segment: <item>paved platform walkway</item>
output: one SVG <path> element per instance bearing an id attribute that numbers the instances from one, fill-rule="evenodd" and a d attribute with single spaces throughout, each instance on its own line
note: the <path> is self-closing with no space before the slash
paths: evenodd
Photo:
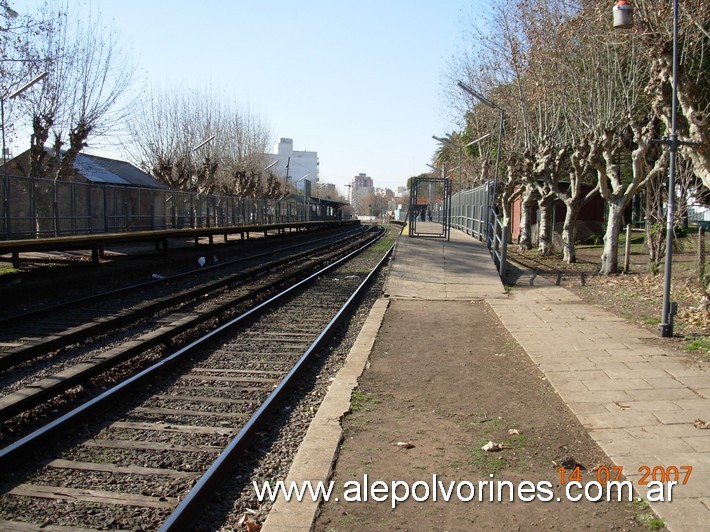
<path id="1" fill-rule="evenodd" d="M 673 490 L 673 502 L 651 504 L 670 530 L 707 530 L 710 522 L 710 431 L 694 427 L 695 420 L 710 421 L 710 364 L 694 363 L 692 359 L 648 341 L 656 336 L 582 300 L 568 290 L 555 286 L 516 286 L 507 295 L 484 244 L 456 230 L 452 230 L 450 240 L 400 236 L 385 288 L 385 298 L 375 306 L 349 357 L 320 409 L 297 455 L 287 480 L 326 480 L 333 465 L 341 436 L 340 419 L 349 407 L 350 394 L 365 366 L 387 306 L 387 298 L 434 300 L 460 300 L 483 299 L 493 308 L 504 325 L 537 365 L 597 443 L 634 483 L 639 493 L 645 495 L 644 487 L 638 484 L 645 467 L 671 467 L 692 466 L 692 473 L 687 484 Z M 309 530 L 317 511 L 316 503 L 287 503 L 280 499 L 274 506 L 262 532 Z"/>

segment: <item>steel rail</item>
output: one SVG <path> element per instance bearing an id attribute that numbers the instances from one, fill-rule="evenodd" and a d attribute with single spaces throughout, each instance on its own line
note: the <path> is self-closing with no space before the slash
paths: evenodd
<path id="1" fill-rule="evenodd" d="M 93 294 L 89 296 L 52 305 L 10 316 L 0 317 L 0 326 L 41 316 L 54 313 L 79 305 L 84 305 L 91 302 L 99 302 L 107 298 L 114 297 L 129 293 L 135 290 L 167 283 L 203 274 L 210 271 L 221 269 L 244 262 L 270 256 L 274 253 L 273 249 L 268 251 L 219 263 L 188 271 L 128 286 Z M 278 249 L 279 252 L 286 252 L 327 240 L 336 236 L 345 237 L 353 233 L 364 232 L 360 227 L 343 233 L 288 246 Z"/>
<path id="2" fill-rule="evenodd" d="M 294 366 L 230 443 L 213 464 L 203 475 L 166 521 L 160 529 L 161 532 L 169 532 L 189 529 L 201 508 L 237 462 L 238 455 L 245 450 L 255 432 L 283 398 L 286 393 L 291 390 L 297 378 L 311 361 L 311 356 L 320 346 L 369 284 L 373 276 L 380 269 L 392 252 L 394 245 L 392 245 L 382 258 L 348 299 Z"/>
<path id="3" fill-rule="evenodd" d="M 328 271 L 345 262 L 371 245 L 382 236 L 383 232 L 376 239 L 363 245 L 318 271 L 297 282 L 281 292 L 218 327 L 140 372 L 33 432 L 0 450 L 0 466 L 6 471 L 11 470 L 16 460 L 41 444 L 58 437 L 61 432 L 72 426 L 82 422 L 85 418 L 102 410 L 125 393 L 151 380 L 161 371 L 187 356 L 199 346 L 230 329 L 243 320 L 271 306 L 297 289 L 313 281 Z"/>
<path id="4" fill-rule="evenodd" d="M 125 347 L 116 348 L 94 358 L 91 366 L 87 363 L 81 364 L 78 371 L 70 370 L 44 379 L 42 385 L 34 384 L 0 398 L 0 421 L 4 421 L 25 411 L 96 375 L 113 368 L 119 364 L 152 348 L 169 341 L 173 338 L 225 312 L 236 305 L 243 303 L 256 296 L 273 290 L 285 281 L 304 274 L 312 268 L 305 266 L 290 273 L 286 276 L 260 286 L 257 290 L 217 304 L 209 310 L 194 315 L 188 314 L 187 318 L 168 320 L 167 324 L 155 331 L 148 332 L 135 341 L 127 343 Z M 262 270 L 276 267 L 293 260 L 294 256 L 284 259 L 279 259 L 265 265 L 242 272 L 238 277 L 260 275 Z M 179 310 L 178 314 L 183 315 L 185 310 Z"/>
<path id="5" fill-rule="evenodd" d="M 133 322 L 173 305 L 180 304 L 191 299 L 196 299 L 208 292 L 259 274 L 267 270 L 321 251 L 330 245 L 325 245 L 313 250 L 307 250 L 295 255 L 275 260 L 238 273 L 228 278 L 209 282 L 204 285 L 153 300 L 145 304 L 133 307 L 132 313 L 119 313 L 107 319 L 94 320 L 87 324 L 76 326 L 63 332 L 56 333 L 41 341 L 0 354 L 0 370 L 4 370 L 46 354 L 51 351 L 66 346 L 68 342 L 79 342 Z M 88 302 L 116 296 L 157 284 L 173 282 L 203 272 L 196 270 L 157 280 L 138 284 L 63 304 L 51 308 L 55 311 L 61 308 L 65 310 L 74 306 L 79 306 Z M 273 254 L 268 252 L 232 262 L 235 263 L 244 260 L 252 260 Z M 283 249 L 287 251 L 304 246 L 298 245 Z M 210 266 L 209 268 L 223 267 L 229 263 Z M 22 320 L 28 319 L 28 314 L 22 314 Z M 348 236 L 337 241 L 345 241 L 351 237 Z"/>

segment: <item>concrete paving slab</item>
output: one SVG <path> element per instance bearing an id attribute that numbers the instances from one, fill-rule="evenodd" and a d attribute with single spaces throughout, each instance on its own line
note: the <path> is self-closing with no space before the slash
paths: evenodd
<path id="1" fill-rule="evenodd" d="M 539 341 L 529 335 L 513 334 L 526 351 L 535 353 L 533 360 L 546 375 L 560 372 L 545 370 L 552 365 L 565 364 L 570 370 L 582 375 L 591 367 L 605 371 L 607 379 L 581 380 L 589 392 L 576 391 L 562 386 L 557 390 L 597 442 L 617 465 L 622 465 L 626 471 L 635 472 L 642 466 L 701 464 L 710 459 L 710 437 L 698 434 L 692 423 L 697 417 L 710 418 L 710 403 L 703 393 L 710 375 L 686 359 L 665 349 L 644 344 L 644 340 L 654 336 L 617 319 L 607 319 L 604 312 L 587 305 L 575 305 L 575 313 L 590 316 L 589 322 L 575 327 L 586 351 L 581 363 L 577 351 L 581 344 L 569 340 L 570 329 L 564 320 L 550 322 L 554 330 L 550 333 L 555 339 L 555 354 L 546 354 L 540 348 Z M 710 509 L 700 500 L 707 495 L 710 479 L 706 474 L 695 475 L 683 491 L 682 503 L 652 503 L 653 508 L 671 530 L 700 530 L 696 525 L 710 521 Z M 489 302 L 508 329 L 520 329 L 522 323 L 537 323 L 539 305 L 552 305 L 542 293 L 548 287 L 538 287 L 534 289 L 513 289 L 507 302 L 493 301 Z M 599 326 L 606 332 L 603 339 L 589 337 L 590 326 Z M 637 484 L 642 475 L 634 475 L 638 492 L 643 494 L 645 489 Z M 560 333 L 566 338 L 567 349 L 560 348 Z M 510 305 L 516 303 L 518 312 L 510 312 Z M 553 376 L 549 381 L 558 388 Z"/>

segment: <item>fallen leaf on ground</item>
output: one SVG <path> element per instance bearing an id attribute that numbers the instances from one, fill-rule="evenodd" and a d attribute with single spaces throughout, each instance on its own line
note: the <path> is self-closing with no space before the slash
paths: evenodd
<path id="1" fill-rule="evenodd" d="M 411 441 L 407 442 L 406 442 L 401 441 L 394 444 L 395 445 L 403 449 L 410 449 L 415 447 L 415 446 Z"/>
<path id="2" fill-rule="evenodd" d="M 503 449 L 504 447 L 502 443 L 496 443 L 490 440 L 487 444 L 482 447 L 482 450 L 488 452 L 495 452 Z"/>
<path id="3" fill-rule="evenodd" d="M 246 532 L 260 532 L 262 525 L 252 521 L 248 513 L 254 511 L 247 509 L 247 513 L 246 511 L 239 520 L 238 524 L 240 528 L 243 527 Z"/>

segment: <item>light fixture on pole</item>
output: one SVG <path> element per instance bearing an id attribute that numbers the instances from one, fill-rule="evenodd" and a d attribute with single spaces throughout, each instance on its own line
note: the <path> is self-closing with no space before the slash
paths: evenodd
<path id="1" fill-rule="evenodd" d="M 191 221 L 191 227 L 194 229 L 197 225 L 196 210 L 194 204 L 194 192 L 196 192 L 197 185 L 197 181 L 196 177 L 193 173 L 192 165 L 191 154 L 195 152 L 209 143 L 216 137 L 212 135 L 200 142 L 189 151 L 187 155 L 189 178 L 191 210 L 192 212 L 190 217 Z"/>
<path id="2" fill-rule="evenodd" d="M 5 5 L 4 8 L 5 13 L 8 18 L 12 19 L 16 19 L 19 15 L 17 12 L 12 9 L 9 5 Z"/>
<path id="3" fill-rule="evenodd" d="M 432 138 L 438 141 L 438 142 L 448 144 L 455 147 L 459 149 L 459 163 L 458 167 L 459 179 L 458 187 L 459 191 L 461 190 L 462 180 L 462 154 L 464 149 L 473 145 L 491 136 L 489 133 L 464 145 L 459 144 L 455 143 L 449 139 L 444 137 L 438 137 L 432 134 Z"/>
<path id="4" fill-rule="evenodd" d="M 5 100 L 13 99 L 47 76 L 48 72 L 45 71 L 40 74 L 12 93 L 0 97 L 0 124 L 2 135 L 3 182 L 3 196 L 5 219 L 5 226 L 6 238 L 11 238 L 11 218 L 9 206 L 9 179 L 5 131 L 5 123 L 4 106 Z"/>
<path id="5" fill-rule="evenodd" d="M 212 141 L 216 137 L 213 135 L 208 138 L 199 143 L 199 144 L 192 149 L 193 152 L 197 151 L 200 148 Z"/>
<path id="6" fill-rule="evenodd" d="M 453 147 L 458 148 L 459 153 L 458 176 L 458 188 L 460 192 L 461 186 L 461 175 L 462 153 L 463 147 L 459 144 L 454 142 L 447 138 L 443 137 L 438 137 L 432 134 L 432 138 L 443 144 L 447 144 Z"/>
<path id="7" fill-rule="evenodd" d="M 495 198 L 497 186 L 499 167 L 500 163 L 501 147 L 505 115 L 505 111 L 500 107 L 476 91 L 468 85 L 461 81 L 458 81 L 457 84 L 461 89 L 478 100 L 485 105 L 499 111 L 499 128 L 498 141 L 494 174 L 493 191 L 493 205 L 495 205 Z"/>
<path id="8" fill-rule="evenodd" d="M 633 9 L 627 0 L 618 0 L 613 9 L 613 24 L 614 28 L 621 29 L 629 28 L 633 27 Z"/>
<path id="9" fill-rule="evenodd" d="M 476 91 L 471 87 L 465 83 L 459 80 L 457 84 L 462 90 L 475 98 L 485 105 L 499 111 L 499 127 L 496 158 L 493 183 L 491 194 L 487 194 L 487 200 L 486 213 L 484 225 L 485 229 L 486 239 L 490 246 L 493 231 L 491 226 L 497 216 L 496 203 L 496 197 L 498 177 L 500 162 L 502 140 L 504 128 L 505 112 L 503 109 Z M 493 211 L 494 220 L 491 222 L 491 211 Z"/>

